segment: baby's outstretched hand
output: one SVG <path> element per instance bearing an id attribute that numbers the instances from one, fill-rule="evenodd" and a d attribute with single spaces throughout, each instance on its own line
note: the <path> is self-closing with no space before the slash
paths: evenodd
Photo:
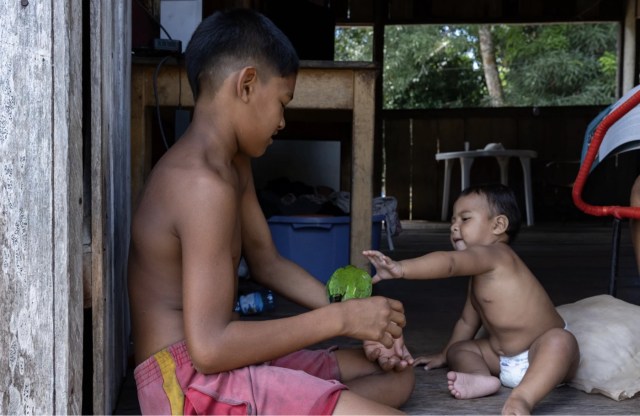
<path id="1" fill-rule="evenodd" d="M 376 269 L 376 273 L 372 279 L 372 283 L 376 283 L 382 280 L 404 277 L 403 269 L 401 264 L 384 255 L 384 254 L 376 250 L 366 250 L 362 253 Z"/>
<path id="2" fill-rule="evenodd" d="M 438 354 L 427 356 L 420 356 L 415 358 L 412 364 L 415 367 L 423 365 L 426 371 L 427 370 L 444 367 L 447 363 L 446 362 L 445 353 L 438 353 Z"/>

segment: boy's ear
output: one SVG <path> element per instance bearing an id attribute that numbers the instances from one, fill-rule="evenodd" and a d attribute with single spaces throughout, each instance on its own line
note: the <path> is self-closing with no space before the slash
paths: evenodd
<path id="1" fill-rule="evenodd" d="M 248 96 L 252 93 L 257 82 L 257 72 L 256 68 L 252 66 L 248 66 L 243 68 L 240 72 L 237 80 L 236 87 L 236 93 L 244 102 L 248 101 Z"/>
<path id="2" fill-rule="evenodd" d="M 507 230 L 509 226 L 509 220 L 507 216 L 502 214 L 499 215 L 498 215 L 494 218 L 494 222 L 493 231 L 496 235 L 505 233 Z"/>

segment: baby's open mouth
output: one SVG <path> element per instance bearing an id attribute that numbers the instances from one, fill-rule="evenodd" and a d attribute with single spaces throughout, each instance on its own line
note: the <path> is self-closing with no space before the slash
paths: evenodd
<path id="1" fill-rule="evenodd" d="M 463 239 L 454 239 L 453 242 L 453 244 L 456 250 L 462 250 L 466 248 L 466 246 Z"/>

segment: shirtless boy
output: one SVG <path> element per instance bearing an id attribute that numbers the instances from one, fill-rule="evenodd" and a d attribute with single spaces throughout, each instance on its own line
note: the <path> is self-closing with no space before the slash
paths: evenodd
<path id="1" fill-rule="evenodd" d="M 504 185 L 486 185 L 465 189 L 454 205 L 450 237 L 455 251 L 433 252 L 417 258 L 395 261 L 377 251 L 364 251 L 377 270 L 373 282 L 394 278 L 417 279 L 434 279 L 458 276 L 471 276 L 466 303 L 449 341 L 442 352 L 431 356 L 415 358 L 414 365 L 424 364 L 426 369 L 448 366 L 451 370 L 447 375 L 450 394 L 459 399 L 482 397 L 497 392 L 502 384 L 513 389 L 502 409 L 502 414 L 530 414 L 534 406 L 557 385 L 572 378 L 579 363 L 579 349 L 575 337 L 565 329 L 565 324 L 538 280 L 509 246 L 520 227 L 520 214 L 512 191 Z M 474 338 L 482 325 L 489 337 L 478 339 Z"/>
<path id="2" fill-rule="evenodd" d="M 285 126 L 284 107 L 293 99 L 299 60 L 289 40 L 265 17 L 248 9 L 216 13 L 204 20 L 195 31 L 186 51 L 186 67 L 195 101 L 193 121 L 181 139 L 166 152 L 150 174 L 133 219 L 129 265 L 129 292 L 136 363 L 135 376 L 142 413 L 156 414 L 197 412 L 207 414 L 235 412 L 256 414 L 395 414 L 412 392 L 414 384 L 411 357 L 401 340 L 405 319 L 402 303 L 381 296 L 329 305 L 323 285 L 300 267 L 278 255 L 256 196 L 251 169 L 251 158 L 261 156 L 272 142 L 272 137 Z M 241 256 L 245 257 L 255 281 L 310 310 L 295 316 L 261 321 L 235 320 L 233 312 L 237 291 L 237 269 Z M 365 341 L 366 348 L 314 351 L 303 349 L 336 336 L 347 336 Z"/>

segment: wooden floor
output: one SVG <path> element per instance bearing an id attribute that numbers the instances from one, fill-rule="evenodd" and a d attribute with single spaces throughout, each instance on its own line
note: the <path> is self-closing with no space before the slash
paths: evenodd
<path id="1" fill-rule="evenodd" d="M 542 223 L 524 229 L 514 244 L 514 248 L 540 280 L 556 305 L 573 302 L 591 296 L 607 293 L 609 280 L 611 245 L 611 221 L 598 219 L 587 223 Z M 417 282 L 401 281 L 385 282 L 375 287 L 376 293 L 401 300 L 404 304 L 408 321 L 404 338 L 413 355 L 432 353 L 440 350 L 447 340 L 464 303 L 466 292 L 466 278 Z M 498 414 L 510 390 L 504 387 L 494 396 L 470 400 L 456 400 L 449 395 L 446 384 L 446 369 L 426 371 L 416 367 L 417 384 L 412 396 L 402 409 L 409 414 Z M 534 409 L 534 414 L 591 414 L 595 415 L 640 414 L 640 397 L 618 402 L 597 394 L 588 394 L 569 387 L 561 387 L 556 389 Z M 381 243 L 383 250 L 396 259 L 413 257 L 432 250 L 450 249 L 447 223 L 405 222 L 403 232 L 394 239 L 395 251 L 388 251 L 384 236 Z M 640 281 L 632 251 L 627 223 L 623 223 L 619 265 L 619 279 L 617 297 L 631 303 L 640 305 Z M 116 414 L 139 414 L 134 382 L 129 371 L 116 407 Z M 281 300 L 274 312 L 273 317 L 283 316 L 300 311 L 296 306 Z M 354 344 L 351 340 L 334 340 L 334 343 Z"/>

